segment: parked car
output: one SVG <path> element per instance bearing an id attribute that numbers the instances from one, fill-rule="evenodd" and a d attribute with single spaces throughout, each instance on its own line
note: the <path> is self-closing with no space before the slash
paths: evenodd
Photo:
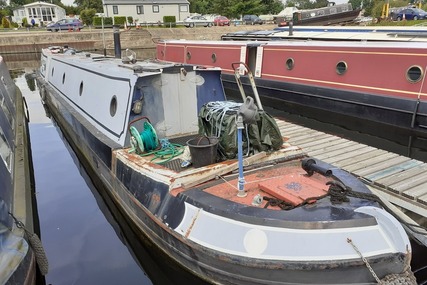
<path id="1" fill-rule="evenodd" d="M 214 22 L 213 20 L 215 26 L 230 26 L 230 21 L 227 17 L 223 16 L 218 16 L 214 18 Z"/>
<path id="2" fill-rule="evenodd" d="M 250 25 L 260 24 L 260 25 L 264 23 L 264 21 L 262 19 L 255 15 L 244 15 L 242 19 L 243 23 L 246 24 L 252 24 Z"/>
<path id="3" fill-rule="evenodd" d="M 418 8 L 408 8 L 400 10 L 396 15 L 392 17 L 395 17 L 395 20 L 400 21 L 404 19 L 409 20 L 414 20 L 427 19 L 427 12 Z"/>
<path id="4" fill-rule="evenodd" d="M 46 29 L 49 31 L 56 32 L 60 30 L 70 30 L 77 31 L 83 28 L 83 24 L 79 19 L 73 18 L 69 18 L 71 19 L 64 19 L 57 21 L 58 22 L 48 24 Z"/>
<path id="5" fill-rule="evenodd" d="M 184 19 L 184 26 L 188 27 L 192 27 L 199 26 L 209 27 L 213 26 L 213 22 L 209 20 L 202 16 L 194 15 L 196 16 L 191 16 Z"/>

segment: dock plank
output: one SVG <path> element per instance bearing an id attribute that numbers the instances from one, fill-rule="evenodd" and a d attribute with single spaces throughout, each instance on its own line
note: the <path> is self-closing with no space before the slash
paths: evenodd
<path id="1" fill-rule="evenodd" d="M 427 181 L 426 183 L 422 183 L 419 185 L 415 187 L 411 188 L 407 190 L 402 191 L 402 195 L 408 198 L 416 200 L 419 197 L 427 194 Z"/>
<path id="2" fill-rule="evenodd" d="M 381 152 L 380 154 L 373 158 L 362 161 L 359 162 L 352 165 L 347 166 L 345 169 L 349 171 L 354 172 L 360 171 L 366 168 L 389 159 L 393 158 L 398 156 L 398 155 L 393 153 L 387 152 Z"/>
<path id="3" fill-rule="evenodd" d="M 347 166 L 356 164 L 360 162 L 365 161 L 373 157 L 375 157 L 379 155 L 384 153 L 384 151 L 376 149 L 372 150 L 358 156 L 351 157 L 347 159 L 341 160 L 335 162 L 336 165 L 342 167 L 342 168 L 346 168 Z"/>
<path id="4" fill-rule="evenodd" d="M 348 153 L 350 149 L 351 149 L 355 150 L 363 147 L 363 145 L 361 145 L 355 142 L 350 142 L 352 143 L 347 144 L 347 146 L 342 148 L 339 148 L 335 150 L 319 154 L 316 155 L 317 158 L 324 160 L 329 163 L 329 158 L 334 158 L 334 157 Z"/>
<path id="5" fill-rule="evenodd" d="M 337 139 L 337 140 L 328 144 L 324 145 L 318 145 L 307 148 L 307 151 L 309 151 L 311 156 L 312 155 L 315 156 L 322 153 L 333 151 L 344 148 L 347 148 L 350 144 L 351 146 L 352 142 L 347 140 L 343 140 Z"/>
<path id="6" fill-rule="evenodd" d="M 411 159 L 411 160 L 405 162 L 385 169 L 382 171 L 367 175 L 364 177 L 366 178 L 373 181 L 390 176 L 421 165 L 423 164 L 423 162 L 416 160 Z"/>
<path id="7" fill-rule="evenodd" d="M 381 171 L 383 171 L 389 167 L 392 167 L 399 164 L 406 162 L 410 160 L 410 158 L 405 157 L 401 156 L 397 156 L 387 160 L 370 166 L 363 169 L 358 170 L 356 173 L 360 176 L 364 176 L 372 174 Z"/>
<path id="8" fill-rule="evenodd" d="M 375 149 L 375 148 L 369 146 L 363 145 L 360 146 L 362 147 L 350 150 L 345 153 L 341 155 L 338 155 L 329 159 L 329 163 L 335 164 L 336 162 L 344 160 L 349 158 L 353 159 L 363 154 L 371 151 Z"/>
<path id="9" fill-rule="evenodd" d="M 427 183 L 427 175 L 420 175 L 416 176 L 403 180 L 389 186 L 392 188 L 400 193 L 401 193 L 406 190 L 409 190 L 409 188 L 414 188 L 412 187 L 418 186 L 424 183 Z"/>
<path id="10" fill-rule="evenodd" d="M 396 174 L 390 177 L 386 177 L 375 181 L 377 183 L 384 186 L 389 187 L 394 184 L 406 179 L 421 175 L 425 175 L 425 173 L 427 170 L 427 165 L 425 164 L 420 165 L 422 166 L 415 167 Z"/>

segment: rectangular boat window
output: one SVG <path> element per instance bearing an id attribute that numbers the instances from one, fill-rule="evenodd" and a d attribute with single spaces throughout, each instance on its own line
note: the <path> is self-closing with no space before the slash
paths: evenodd
<path id="1" fill-rule="evenodd" d="M 144 14 L 144 10 L 142 5 L 140 6 L 136 6 L 137 14 Z"/>
<path id="2" fill-rule="evenodd" d="M 153 13 L 159 13 L 159 5 L 153 5 Z"/>
<path id="3" fill-rule="evenodd" d="M 2 128 L 0 126 L 0 155 L 8 170 L 11 172 L 12 164 L 12 153 L 10 148 L 7 142 Z"/>
<path id="4" fill-rule="evenodd" d="M 112 6 L 113 10 L 113 14 L 118 14 L 118 6 Z"/>
<path id="5" fill-rule="evenodd" d="M 14 124 L 14 123 L 12 115 L 5 103 L 5 100 L 3 95 L 0 91 L 0 105 L 3 111 L 3 112 L 7 118 L 8 121 L 11 127 L 12 126 L 13 128 Z"/>

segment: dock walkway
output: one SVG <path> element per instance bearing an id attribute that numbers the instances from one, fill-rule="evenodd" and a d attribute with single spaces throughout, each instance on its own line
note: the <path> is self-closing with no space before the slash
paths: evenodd
<path id="1" fill-rule="evenodd" d="M 396 205 L 427 218 L 427 163 L 393 153 L 346 139 L 281 120 L 276 119 L 278 125 L 283 136 L 287 138 L 289 143 L 300 147 L 309 155 L 346 170 L 356 176 L 368 185 L 380 190 L 389 201 Z"/>

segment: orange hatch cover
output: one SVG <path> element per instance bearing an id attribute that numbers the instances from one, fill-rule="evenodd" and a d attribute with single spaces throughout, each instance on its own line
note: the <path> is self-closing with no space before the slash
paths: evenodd
<path id="1" fill-rule="evenodd" d="M 308 198 L 316 197 L 320 197 L 326 194 L 328 190 L 327 185 L 323 182 L 318 181 L 304 175 L 296 175 L 284 175 L 259 183 L 259 187 L 260 189 L 276 198 L 290 203 L 296 206 L 300 205 L 302 202 Z"/>

